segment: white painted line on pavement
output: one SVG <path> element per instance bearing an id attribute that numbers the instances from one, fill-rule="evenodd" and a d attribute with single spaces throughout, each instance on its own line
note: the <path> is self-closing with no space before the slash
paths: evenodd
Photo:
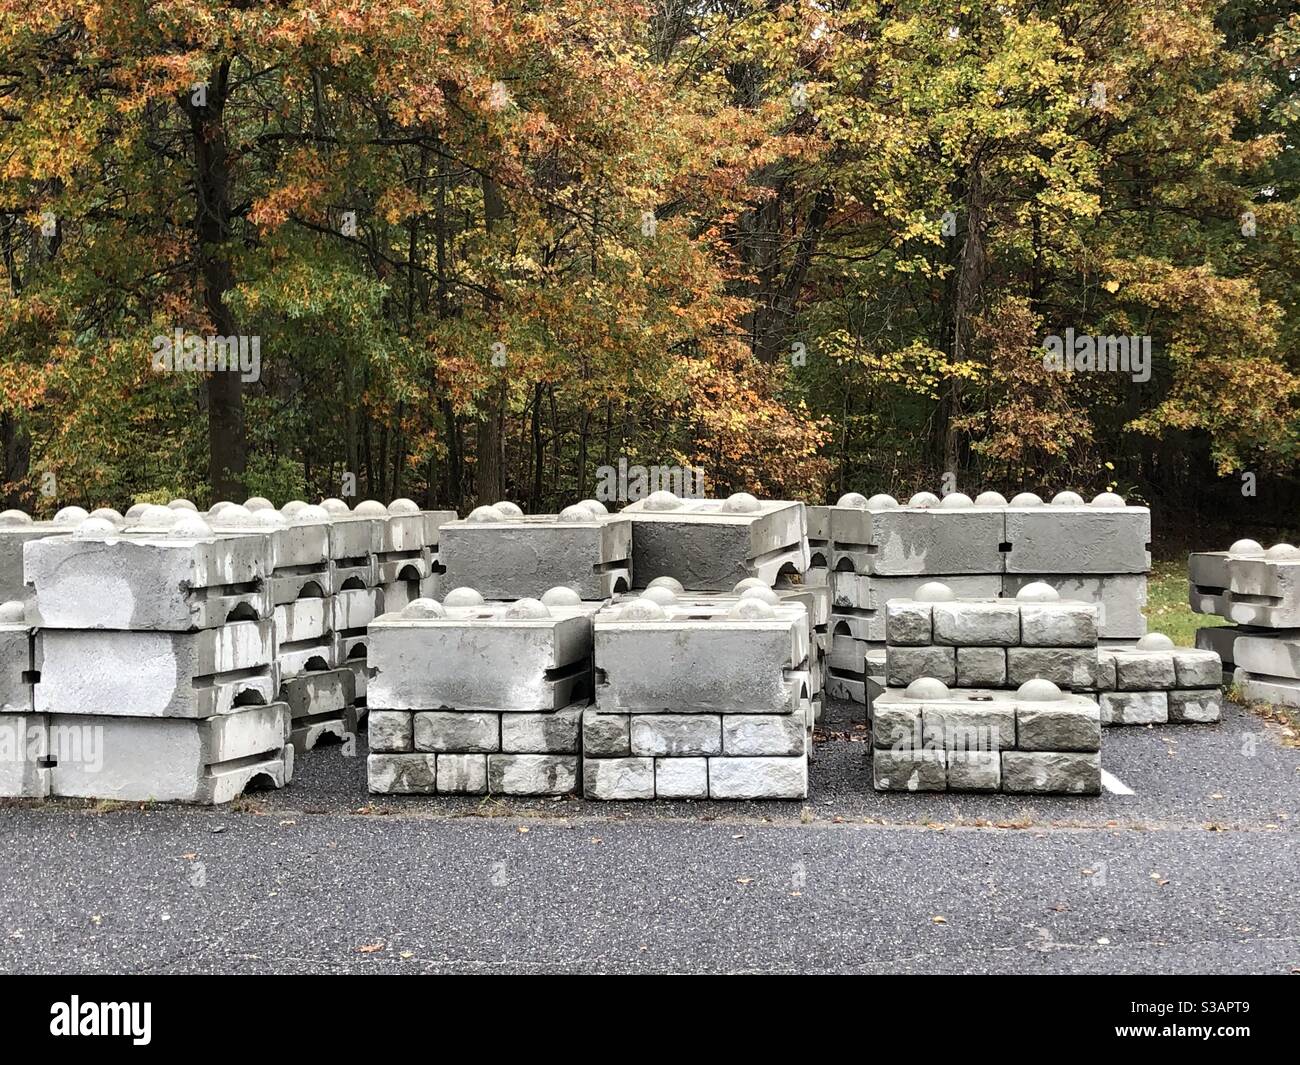
<path id="1" fill-rule="evenodd" d="M 1114 794 L 1121 795 L 1132 795 L 1136 793 L 1121 781 L 1106 770 L 1101 770 L 1101 783 L 1106 790 Z"/>

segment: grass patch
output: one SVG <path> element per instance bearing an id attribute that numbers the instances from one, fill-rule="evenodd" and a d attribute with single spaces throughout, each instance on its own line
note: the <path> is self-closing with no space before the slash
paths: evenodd
<path id="1" fill-rule="evenodd" d="M 1230 624 L 1226 619 L 1212 615 L 1195 614 L 1189 606 L 1187 561 L 1185 557 L 1154 562 L 1148 581 L 1148 603 L 1146 611 L 1150 630 L 1165 633 L 1179 646 L 1194 646 L 1196 629 Z"/>

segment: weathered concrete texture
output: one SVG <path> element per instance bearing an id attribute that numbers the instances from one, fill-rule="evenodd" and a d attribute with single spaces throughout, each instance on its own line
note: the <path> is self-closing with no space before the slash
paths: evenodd
<path id="1" fill-rule="evenodd" d="M 1060 648 L 1015 647 L 1007 649 L 1008 682 L 1009 686 L 1018 686 L 1026 681 L 1039 678 L 1051 681 L 1063 689 L 1076 690 L 1096 688 L 1099 668 L 1097 650 L 1093 648 Z"/>
<path id="2" fill-rule="evenodd" d="M 282 647 L 286 645 L 320 640 L 328 633 L 333 631 L 331 599 L 319 597 L 310 597 L 275 606 L 274 612 L 277 646 Z"/>
<path id="3" fill-rule="evenodd" d="M 575 755 L 545 754 L 503 754 L 488 754 L 488 789 L 491 794 L 547 796 L 557 796 L 571 794 L 577 790 L 580 759 Z"/>
<path id="4" fill-rule="evenodd" d="M 32 688 L 34 661 L 34 633 L 22 622 L 0 622 L 0 712 L 22 713 L 31 711 L 34 706 L 34 696 Z M 7 605 L 16 611 L 22 606 L 15 601 Z"/>
<path id="5" fill-rule="evenodd" d="M 336 591 L 328 601 L 331 609 L 330 628 L 335 631 L 363 630 L 384 610 L 389 608 L 387 590 L 371 588 L 354 588 Z"/>
<path id="6" fill-rule="evenodd" d="M 894 750 L 876 748 L 872 753 L 872 782 L 875 789 L 885 791 L 942 791 L 947 789 L 947 754 L 942 749 Z"/>
<path id="7" fill-rule="evenodd" d="M 500 715 L 501 752 L 514 754 L 576 754 L 580 752 L 583 722 L 583 707 L 575 705 L 560 710 L 540 713 L 504 713 Z"/>
<path id="8" fill-rule="evenodd" d="M 437 759 L 437 791 L 442 794 L 486 794 L 488 790 L 488 754 L 438 754 Z"/>
<path id="9" fill-rule="evenodd" d="M 1210 689 L 1187 689 L 1168 692 L 1168 720 L 1172 723 L 1212 723 L 1220 720 L 1222 705 L 1222 693 L 1218 687 Z"/>
<path id="10" fill-rule="evenodd" d="M 1011 545 L 1005 556 L 1005 572 L 1025 574 L 1139 574 L 1150 570 L 1150 512 L 1146 507 L 1109 507 L 1042 505 L 1025 507 L 1008 506 L 1005 511 L 1006 530 L 1004 539 Z"/>
<path id="11" fill-rule="evenodd" d="M 1021 623 L 1021 643 L 1025 646 L 1050 647 L 1096 647 L 1098 639 L 1098 609 L 1094 604 L 1074 601 L 1058 601 L 1041 603 L 1023 602 L 1018 604 Z"/>
<path id="12" fill-rule="evenodd" d="M 1143 691 L 1166 690 L 1176 687 L 1177 681 L 1172 652 L 1162 651 L 1125 650 L 1112 652 L 1116 667 L 1116 691 Z"/>
<path id="13" fill-rule="evenodd" d="M 40 798 L 48 796 L 50 787 L 49 769 L 43 764 L 48 755 L 48 720 L 45 715 L 29 713 L 0 713 L 0 798 Z"/>
<path id="14" fill-rule="evenodd" d="M 1000 545 L 1005 539 L 1003 513 L 993 508 L 944 509 L 916 507 L 861 508 L 836 506 L 830 508 L 833 565 L 850 558 L 856 572 L 883 576 L 997 574 L 1003 569 Z"/>
<path id="15" fill-rule="evenodd" d="M 166 631 L 180 632 L 224 626 L 231 617 L 261 619 L 270 617 L 271 601 L 266 581 L 272 569 L 271 551 L 264 536 L 229 536 L 215 533 L 203 538 L 125 538 L 119 534 L 99 539 L 62 536 L 31 540 L 24 547 L 25 577 L 35 596 L 28 604 L 29 621 L 43 628 Z"/>
<path id="16" fill-rule="evenodd" d="M 998 751 L 1015 748 L 1017 707 L 1012 701 L 991 698 L 982 702 L 927 704 L 922 709 L 923 745 L 927 747 L 949 750 Z"/>
<path id="17" fill-rule="evenodd" d="M 65 536 L 70 531 L 68 526 L 48 521 L 33 521 L 25 515 L 14 512 L 0 522 L 0 602 L 18 601 L 27 605 L 32 596 L 32 589 L 24 583 L 24 545 L 30 541 L 52 536 Z"/>
<path id="18" fill-rule="evenodd" d="M 716 799 L 806 799 L 808 790 L 806 757 L 785 758 L 779 757 L 713 757 L 708 760 L 709 788 L 710 797 Z"/>
<path id="19" fill-rule="evenodd" d="M 804 573 L 810 564 L 804 504 L 798 502 L 754 500 L 740 504 L 731 500 L 678 499 L 671 509 L 657 510 L 658 503 L 647 499 L 628 504 L 618 516 L 632 520 L 632 570 L 636 587 L 644 587 L 655 577 L 666 576 L 676 578 L 689 591 L 729 591 L 742 579 L 755 577 L 772 586 L 783 570 Z"/>
<path id="20" fill-rule="evenodd" d="M 1246 702 L 1261 702 L 1296 707 L 1300 707 L 1300 682 L 1292 678 L 1260 675 L 1238 666 L 1234 673 L 1234 684 Z"/>
<path id="21" fill-rule="evenodd" d="M 983 602 L 965 600 L 934 603 L 932 607 L 934 643 L 943 645 L 1012 647 L 1021 641 L 1021 605 L 1013 601 L 993 601 Z"/>
<path id="22" fill-rule="evenodd" d="M 633 756 L 699 756 L 722 754 L 722 720 L 720 716 L 709 714 L 639 714 L 632 717 L 630 728 L 631 752 Z"/>
<path id="23" fill-rule="evenodd" d="M 1216 653 L 1219 657 L 1225 672 L 1230 673 L 1236 664 L 1235 649 L 1238 638 L 1245 636 L 1256 636 L 1267 639 L 1271 638 L 1290 639 L 1300 642 L 1300 630 L 1271 630 L 1257 627 L 1225 625 L 1203 627 L 1197 630 L 1195 645 L 1197 649 L 1206 650 Z"/>
<path id="24" fill-rule="evenodd" d="M 339 644 L 333 633 L 294 642 L 279 643 L 276 649 L 276 661 L 282 676 L 296 676 L 310 671 L 332 669 L 340 666 L 342 661 Z"/>
<path id="25" fill-rule="evenodd" d="M 357 726 L 355 704 L 355 677 L 349 669 L 336 669 L 309 673 L 283 679 L 279 698 L 289 706 L 292 720 L 292 741 L 299 756 L 314 748 L 320 740 L 329 739 L 342 743 L 355 738 Z"/>
<path id="26" fill-rule="evenodd" d="M 1025 586 L 1032 583 L 1044 583 L 1055 589 L 1063 600 L 1090 603 L 1097 607 L 1096 629 L 1098 637 L 1104 639 L 1135 639 L 1147 633 L 1147 624 L 1144 612 L 1148 598 L 1146 574 L 1085 575 L 1052 573 L 1018 574 L 1006 573 L 1002 579 L 1003 596 L 1013 598 Z"/>
<path id="27" fill-rule="evenodd" d="M 448 753 L 484 753 L 500 751 L 501 715 L 495 713 L 452 711 L 418 712 L 414 714 L 414 744 L 417 751 Z"/>
<path id="28" fill-rule="evenodd" d="M 1061 705 L 1048 702 L 1036 705 L 1024 704 L 1017 709 L 1017 747 L 1028 751 L 1093 752 L 1100 751 L 1101 735 L 1101 720 L 1098 706 L 1081 698 Z"/>
<path id="29" fill-rule="evenodd" d="M 592 758 L 615 758 L 630 756 L 630 728 L 631 714 L 604 714 L 595 709 L 586 709 L 582 718 L 582 749 L 585 756 Z"/>
<path id="30" fill-rule="evenodd" d="M 376 794 L 432 794 L 436 792 L 437 766 L 437 754 L 371 753 L 368 757 L 368 787 L 370 792 Z"/>
<path id="31" fill-rule="evenodd" d="M 866 686 L 866 678 L 861 675 L 845 673 L 831 668 L 827 673 L 825 691 L 828 697 L 854 703 L 863 704 L 867 703 Z"/>
<path id="32" fill-rule="evenodd" d="M 582 764 L 584 798 L 599 800 L 627 800 L 652 799 L 655 795 L 655 759 L 648 757 L 607 758 L 583 757 Z"/>
<path id="33" fill-rule="evenodd" d="M 537 515 L 490 522 L 465 520 L 446 523 L 441 528 L 439 560 L 445 571 L 442 582 L 446 588 L 473 587 L 487 599 L 537 598 L 557 585 L 572 588 L 584 600 L 601 600 L 630 587 L 632 563 L 632 522 L 622 516 L 577 521 L 561 520 L 559 515 Z"/>
<path id="34" fill-rule="evenodd" d="M 1189 599 L 1193 610 L 1200 613 L 1217 614 L 1239 625 L 1258 626 L 1276 629 L 1300 627 L 1300 558 L 1283 551 L 1276 557 L 1243 557 L 1220 553 L 1194 554 L 1189 557 L 1190 589 Z"/>
<path id="35" fill-rule="evenodd" d="M 147 717 L 206 718 L 231 712 L 244 705 L 274 703 L 279 680 L 273 656 L 274 636 L 272 621 L 239 621 L 218 628 L 189 632 L 161 632 L 43 629 L 37 634 L 36 659 L 41 678 L 35 689 L 36 708 L 39 712 Z"/>
<path id="36" fill-rule="evenodd" d="M 655 797 L 662 799 L 704 799 L 709 797 L 708 759 L 703 757 L 674 757 L 655 759 Z"/>
<path id="37" fill-rule="evenodd" d="M 918 646 L 950 641 L 939 641 L 934 638 L 933 617 L 933 604 L 928 602 L 918 602 L 911 600 L 889 602 L 886 607 L 886 634 L 888 643 L 903 646 Z"/>
<path id="38" fill-rule="evenodd" d="M 1002 753 L 1002 790 L 1014 793 L 1099 795 L 1101 790 L 1099 754 L 1092 753 L 1031 752 L 1010 751 Z"/>
<path id="39" fill-rule="evenodd" d="M 887 647 L 886 666 L 887 684 L 892 687 L 905 687 L 913 681 L 923 677 L 932 677 L 950 686 L 956 684 L 956 649 L 951 646 L 930 645 L 925 647 L 893 646 Z"/>
<path id="40" fill-rule="evenodd" d="M 956 685 L 962 688 L 1000 688 L 1006 686 L 1007 678 L 1006 649 L 1001 647 L 956 647 Z"/>
<path id="41" fill-rule="evenodd" d="M 797 757 L 807 754 L 807 729 L 805 720 L 801 720 L 799 715 L 727 715 L 722 718 L 722 753 L 728 756 L 774 756 Z"/>
<path id="42" fill-rule="evenodd" d="M 1289 630 L 1278 630 L 1268 634 L 1253 633 L 1236 638 L 1233 645 L 1235 665 L 1252 674 L 1300 680 L 1300 632 Z M 1204 632 L 1216 630 L 1200 630 Z"/>
<path id="43" fill-rule="evenodd" d="M 1100 692 L 1098 698 L 1102 723 L 1107 725 L 1162 724 L 1169 720 L 1167 692 L 1163 691 Z"/>
<path id="44" fill-rule="evenodd" d="M 209 804 L 227 803 L 249 787 L 284 787 L 292 778 L 294 751 L 289 744 L 290 720 L 288 706 L 280 702 L 201 720 L 62 714 L 49 715 L 50 756 L 55 762 L 50 771 L 50 795 L 138 802 L 169 801 Z"/>
<path id="45" fill-rule="evenodd" d="M 369 749 L 373 752 L 384 753 L 405 753 L 414 751 L 413 713 L 409 711 L 392 711 L 375 709 L 368 712 L 367 720 Z"/>
<path id="46" fill-rule="evenodd" d="M 368 705 L 385 709 L 533 711 L 560 709 L 573 703 L 589 687 L 592 634 L 590 615 L 575 607 L 553 607 L 542 617 L 512 617 L 510 605 L 491 603 L 468 609 L 450 609 L 445 616 L 383 615 L 370 624 L 368 663 L 373 672 L 367 687 Z"/>
<path id="47" fill-rule="evenodd" d="M 846 634 L 840 634 L 831 638 L 831 649 L 825 660 L 826 666 L 862 676 L 865 672 L 866 656 L 868 645 L 867 641 L 860 641 Z"/>
<path id="48" fill-rule="evenodd" d="M 946 752 L 947 788 L 954 791 L 998 791 L 1001 786 L 1001 754 L 996 751 L 955 750 Z"/>

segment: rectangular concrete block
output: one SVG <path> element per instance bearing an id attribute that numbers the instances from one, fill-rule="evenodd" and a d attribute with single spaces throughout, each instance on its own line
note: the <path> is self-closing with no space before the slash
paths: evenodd
<path id="1" fill-rule="evenodd" d="M 1099 707 L 1081 698 L 1063 701 L 1059 704 L 1050 702 L 1038 704 L 1022 703 L 1017 705 L 1017 747 L 1027 751 L 1091 752 L 1100 751 L 1101 735 L 1101 720 Z"/>
<path id="2" fill-rule="evenodd" d="M 1006 537 L 1003 514 L 1000 508 L 963 508 L 959 509 L 916 507 L 855 508 L 838 506 L 830 508 L 832 541 L 837 555 L 847 549 L 855 551 L 859 572 L 890 576 L 938 574 L 956 575 L 1001 573 L 1004 568 L 1000 546 Z"/>
<path id="3" fill-rule="evenodd" d="M 1135 639 L 1147 633 L 1145 613 L 1148 598 L 1147 577 L 1145 573 L 1127 574 L 1007 574 L 1002 575 L 1003 595 L 1012 599 L 1026 584 L 1045 582 L 1059 593 L 1062 600 L 1090 603 L 1097 608 L 1096 626 L 1099 638 Z"/>
<path id="4" fill-rule="evenodd" d="M 884 701 L 876 700 L 871 720 L 872 745 L 878 749 L 920 749 L 924 745 L 921 704 L 914 702 Z"/>
<path id="5" fill-rule="evenodd" d="M 964 705 L 946 703 L 942 705 L 926 704 L 922 708 L 923 740 L 925 746 L 947 750 L 998 751 L 1016 748 L 1016 707 L 1008 701 L 990 699 L 986 702 L 974 702 Z"/>
<path id="6" fill-rule="evenodd" d="M 630 800 L 651 799 L 655 798 L 655 759 L 647 757 L 611 758 L 593 758 L 583 755 L 582 764 L 584 797 L 597 800 Z"/>
<path id="7" fill-rule="evenodd" d="M 446 753 L 487 753 L 500 751 L 500 714 L 481 712 L 432 711 L 414 713 L 414 742 L 416 751 Z"/>
<path id="8" fill-rule="evenodd" d="M 1150 511 L 1143 507 L 1108 507 L 1043 505 L 1027 507 L 1009 507 L 1005 509 L 1006 528 L 1005 539 L 1011 546 L 1005 557 L 1007 573 L 1034 573 L 1104 574 L 1143 573 L 1150 569 Z"/>
<path id="9" fill-rule="evenodd" d="M 1166 691 L 1137 692 L 1133 691 L 1100 692 L 1099 701 L 1102 724 L 1107 725 L 1127 725 L 1162 724 L 1168 722 L 1168 700 Z"/>
<path id="10" fill-rule="evenodd" d="M 1009 751 L 1002 754 L 1002 787 L 1004 791 L 1015 793 L 1046 794 L 1077 794 L 1098 795 L 1101 789 L 1100 770 L 1100 756 L 1093 753 L 1032 752 Z"/>
<path id="11" fill-rule="evenodd" d="M 1006 686 L 1007 676 L 1006 649 L 1001 647 L 956 647 L 956 683 L 959 688 L 1000 688 Z"/>
<path id="12" fill-rule="evenodd" d="M 572 794 L 578 787 L 579 758 L 575 755 L 543 754 L 493 754 L 488 756 L 488 789 L 491 794 L 526 796 L 555 796 Z"/>
<path id="13" fill-rule="evenodd" d="M 947 786 L 950 791 L 998 791 L 1001 783 L 1001 754 L 997 751 L 956 750 L 947 752 Z"/>
<path id="14" fill-rule="evenodd" d="M 35 646 L 34 633 L 23 622 L 7 623 L 0 622 L 0 712 L 24 713 L 31 712 L 34 706 L 33 677 Z"/>
<path id="15" fill-rule="evenodd" d="M 630 727 L 631 750 L 634 756 L 704 756 L 722 754 L 722 718 L 717 715 L 693 714 L 667 714 L 661 715 L 643 714 L 633 716 Z"/>
<path id="16" fill-rule="evenodd" d="M 872 752 L 873 788 L 883 791 L 944 791 L 947 787 L 947 756 L 945 751 L 937 749 L 905 750 L 901 751 L 878 749 Z"/>
<path id="17" fill-rule="evenodd" d="M 50 795 L 49 770 L 46 765 L 49 751 L 48 722 L 46 716 L 30 713 L 0 713 L 0 798 L 42 798 Z"/>
<path id="18" fill-rule="evenodd" d="M 485 754 L 437 754 L 436 759 L 436 786 L 439 794 L 464 794 L 481 795 L 488 793 L 488 760 L 490 756 Z"/>
<path id="19" fill-rule="evenodd" d="M 1236 664 L 1235 645 L 1240 636 L 1258 635 L 1268 639 L 1272 634 L 1269 630 L 1227 625 L 1203 627 L 1197 630 L 1195 644 L 1196 648 L 1213 652 L 1219 656 L 1224 671 L 1230 673 Z M 1300 631 L 1284 631 L 1277 633 L 1280 638 L 1293 639 L 1300 645 Z M 1300 670 L 1300 659 L 1296 667 Z"/>
<path id="20" fill-rule="evenodd" d="M 436 793 L 437 767 L 437 755 L 422 753 L 403 754 L 383 753 L 370 753 L 367 762 L 369 792 L 376 794 L 432 794 Z"/>
<path id="21" fill-rule="evenodd" d="M 661 799 L 704 799 L 709 797 L 708 770 L 709 759 L 702 757 L 670 757 L 655 759 L 655 795 Z"/>
<path id="22" fill-rule="evenodd" d="M 631 716 L 626 714 L 604 714 L 594 709 L 588 709 L 583 712 L 582 723 L 583 756 L 595 758 L 627 757 L 630 753 L 630 726 Z"/>
<path id="23" fill-rule="evenodd" d="M 956 681 L 956 659 L 955 648 L 948 646 L 931 645 L 924 647 L 891 646 L 887 648 L 886 662 L 886 676 L 888 685 L 892 687 L 905 687 L 913 681 L 922 677 L 932 677 L 952 686 Z"/>
<path id="24" fill-rule="evenodd" d="M 1300 707 L 1300 683 L 1290 678 L 1264 676 L 1253 673 L 1239 666 L 1234 672 L 1234 684 L 1245 702 L 1264 702 L 1276 705 Z"/>
<path id="25" fill-rule="evenodd" d="M 1253 674 L 1292 679 L 1300 678 L 1300 633 L 1292 630 L 1279 630 L 1275 633 L 1263 633 L 1252 631 L 1236 638 L 1233 645 L 1234 660 L 1237 666 Z M 1212 686 L 1212 684 L 1188 685 L 1202 687 Z"/>
<path id="26" fill-rule="evenodd" d="M 1214 723 L 1221 719 L 1222 692 L 1217 688 L 1207 689 L 1177 690 L 1168 693 L 1168 719 L 1170 723 Z"/>
<path id="27" fill-rule="evenodd" d="M 1021 619 L 1021 643 L 1025 646 L 1050 647 L 1095 647 L 1098 640 L 1097 607 L 1089 603 L 1065 601 L 1038 603 L 1025 602 L 1019 604 Z"/>
<path id="28" fill-rule="evenodd" d="M 1021 633 L 1020 609 L 1018 603 L 1005 601 L 975 602 L 971 600 L 933 603 L 934 643 L 963 646 L 1012 646 L 1020 643 Z"/>
<path id="29" fill-rule="evenodd" d="M 729 756 L 776 756 L 797 757 L 807 754 L 807 723 L 801 714 L 780 715 L 727 715 L 722 718 L 722 752 Z"/>
<path id="30" fill-rule="evenodd" d="M 1174 688 L 1177 682 L 1172 653 L 1168 651 L 1142 651 L 1125 649 L 1115 651 L 1114 656 L 1116 664 L 1116 688 L 1120 691 L 1145 691 L 1166 690 Z"/>
<path id="31" fill-rule="evenodd" d="M 584 709 L 580 706 L 572 706 L 561 710 L 542 713 L 503 713 L 500 719 L 502 752 L 526 754 L 579 754 Z"/>
<path id="32" fill-rule="evenodd" d="M 367 718 L 368 736 L 368 746 L 372 752 L 393 753 L 414 752 L 413 713 L 408 711 L 370 710 Z"/>
<path id="33" fill-rule="evenodd" d="M 1047 679 L 1064 689 L 1095 689 L 1099 670 L 1097 649 L 1075 648 L 1012 647 L 1007 649 L 1008 686 L 1018 687 L 1027 680 L 1037 678 Z"/>
<path id="34" fill-rule="evenodd" d="M 805 757 L 790 758 L 768 757 L 715 757 L 709 759 L 709 796 L 714 799 L 801 799 L 807 797 L 807 761 Z"/>
<path id="35" fill-rule="evenodd" d="M 886 603 L 886 639 L 889 644 L 914 646 L 953 641 L 935 640 L 933 633 L 933 603 L 903 600 Z"/>
<path id="36" fill-rule="evenodd" d="M 1172 652 L 1177 688 L 1217 688 L 1222 682 L 1222 663 L 1218 655 L 1211 651 L 1188 649 L 1176 649 Z"/>

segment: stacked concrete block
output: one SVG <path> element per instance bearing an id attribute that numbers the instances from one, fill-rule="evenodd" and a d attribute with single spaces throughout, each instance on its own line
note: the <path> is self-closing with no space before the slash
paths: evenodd
<path id="1" fill-rule="evenodd" d="M 1187 723 L 1214 723 L 1221 718 L 1222 663 L 1217 653 L 1207 649 L 1178 648 L 1162 633 L 1148 633 L 1132 647 L 1102 647 L 1098 651 L 1101 674 L 1096 695 L 1104 725 Z"/>
<path id="2" fill-rule="evenodd" d="M 33 706 L 47 729 L 46 779 L 50 796 L 222 803 L 256 784 L 281 788 L 292 778 L 293 760 L 290 708 L 279 701 L 273 611 L 268 584 L 273 558 L 266 535 L 217 534 L 204 519 L 183 509 L 154 507 L 129 514 L 125 532 L 107 518 L 86 518 L 73 535 L 34 540 L 25 547 L 25 579 L 31 591 L 26 621 L 39 625 L 33 657 Z"/>
<path id="3" fill-rule="evenodd" d="M 608 515 L 600 502 L 589 500 L 565 508 L 560 514 L 524 516 L 514 504 L 500 503 L 476 508 L 466 519 L 447 522 L 441 526 L 440 556 L 446 587 L 472 587 L 489 600 L 535 599 L 553 587 L 568 587 L 584 601 L 600 601 L 627 590 L 632 582 L 632 523 L 625 517 Z"/>
<path id="4" fill-rule="evenodd" d="M 1101 782 L 1100 748 L 1101 724 L 1099 706 L 1085 695 L 1065 693 L 1049 680 L 1029 679 L 1013 691 L 950 687 L 936 678 L 918 678 L 905 689 L 890 689 L 876 697 L 872 730 L 872 786 L 881 791 L 999 791 L 1023 794 L 1099 795 Z"/>
<path id="5" fill-rule="evenodd" d="M 801 799 L 807 796 L 807 765 L 813 715 L 807 668 L 810 642 L 807 607 L 800 602 L 784 602 L 770 588 L 752 587 L 725 602 L 675 595 L 661 583 L 642 596 L 602 608 L 595 620 L 596 702 L 583 719 L 583 787 L 586 798 L 606 800 L 666 798 L 760 799 Z"/>
<path id="6" fill-rule="evenodd" d="M 441 605 L 432 599 L 417 599 L 398 612 L 381 615 L 369 626 L 372 675 L 369 685 L 369 788 L 375 794 L 435 794 L 566 795 L 578 789 L 582 715 L 591 693 L 592 618 L 599 604 L 584 603 L 568 587 L 549 590 L 539 599 L 526 598 L 510 603 L 489 603 L 474 589 L 454 588 Z"/>
<path id="7" fill-rule="evenodd" d="M 726 499 L 681 499 L 671 492 L 661 491 L 626 506 L 618 516 L 631 520 L 633 573 L 638 587 L 645 587 L 653 577 L 672 577 L 690 592 L 727 592 L 743 579 L 754 578 L 771 587 L 784 575 L 804 574 L 811 564 L 804 503 L 784 501 L 761 501 L 746 492 L 735 493 Z"/>
<path id="8" fill-rule="evenodd" d="M 0 512 L 0 602 L 16 601 L 26 603 L 31 594 L 24 582 L 24 545 L 29 541 L 55 535 L 68 535 L 89 515 L 82 507 L 63 507 L 51 521 L 36 521 L 20 509 Z M 121 525 L 122 515 L 108 509 L 94 512 L 99 518 L 112 514 L 114 524 Z"/>
<path id="9" fill-rule="evenodd" d="M 24 603 L 14 600 L 0 604 L 0 797 L 45 797 L 49 792 L 49 773 L 46 761 L 48 749 L 46 717 L 35 712 L 33 687 L 34 675 L 34 632 L 25 619 Z"/>
<path id="10" fill-rule="evenodd" d="M 1233 669 L 1232 678 L 1244 699 L 1300 707 L 1300 549 L 1284 543 L 1265 549 L 1255 541 L 1241 539 L 1224 552 L 1193 553 L 1189 558 L 1190 602 L 1194 612 L 1224 616 L 1233 625 L 1201 628 L 1197 634 L 1197 647 L 1216 650 L 1226 666 Z"/>

